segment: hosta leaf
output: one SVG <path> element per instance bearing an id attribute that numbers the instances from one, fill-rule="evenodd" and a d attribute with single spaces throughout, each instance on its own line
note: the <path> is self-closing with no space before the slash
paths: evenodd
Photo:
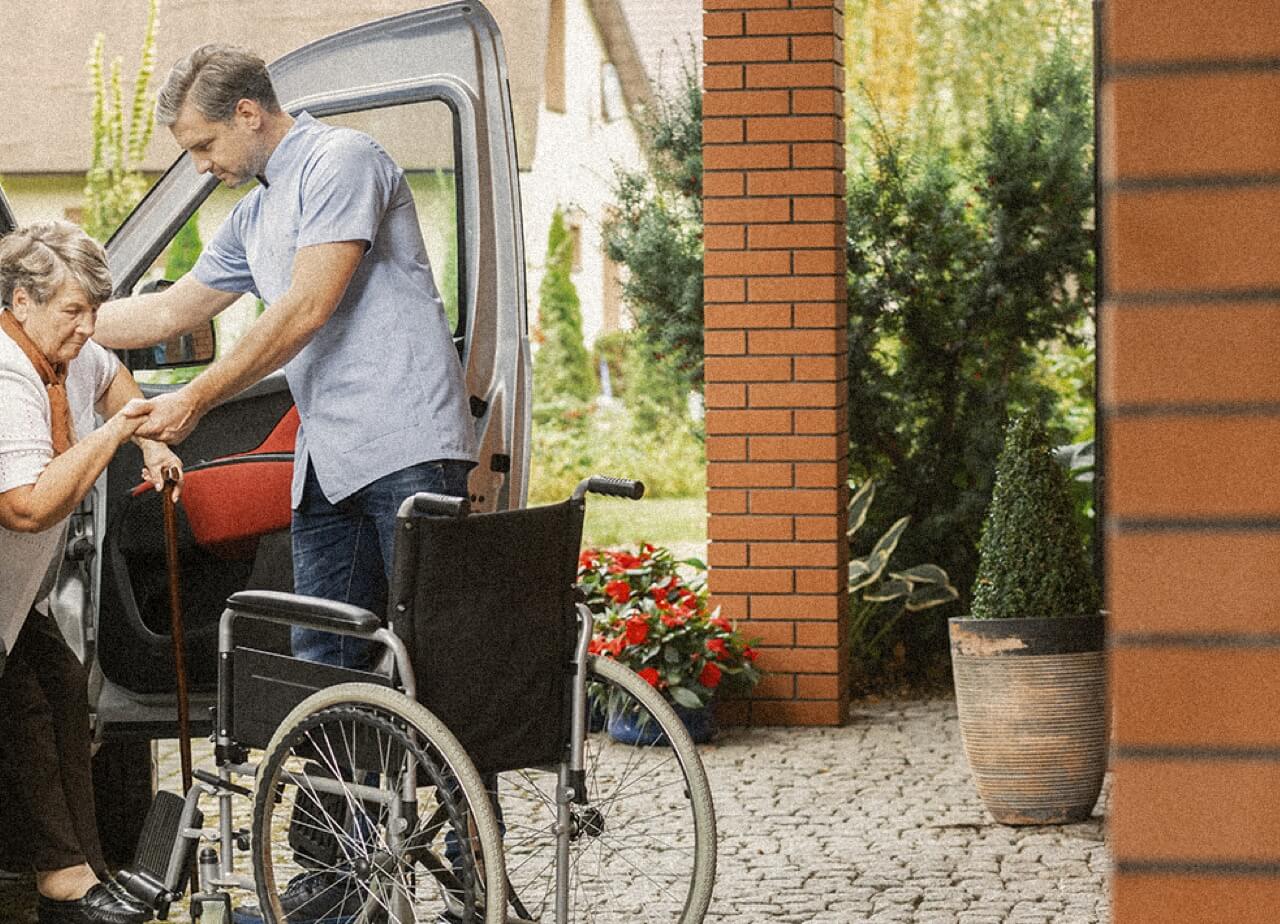
<path id="1" fill-rule="evenodd" d="M 871 558 L 882 554 L 885 564 L 892 554 L 910 520 L 909 516 L 899 519 L 883 534 L 872 549 Z"/>
<path id="2" fill-rule="evenodd" d="M 938 566 L 931 564 L 922 564 L 901 572 L 891 573 L 891 577 L 904 580 L 913 583 L 935 584 L 944 585 L 949 584 L 949 576 L 945 570 Z"/>
<path id="3" fill-rule="evenodd" d="M 915 589 L 908 598 L 906 605 L 907 611 L 916 612 L 950 602 L 958 598 L 958 591 L 952 586 L 927 585 Z"/>
<path id="4" fill-rule="evenodd" d="M 911 591 L 911 586 L 905 581 L 893 579 L 881 582 L 877 587 L 863 595 L 864 600 L 870 602 L 888 602 L 908 595 Z"/>
<path id="5" fill-rule="evenodd" d="M 851 538 L 854 534 L 864 523 L 875 493 L 875 485 L 874 480 L 868 480 L 858 488 L 851 498 L 848 508 L 848 518 L 847 537 Z"/>

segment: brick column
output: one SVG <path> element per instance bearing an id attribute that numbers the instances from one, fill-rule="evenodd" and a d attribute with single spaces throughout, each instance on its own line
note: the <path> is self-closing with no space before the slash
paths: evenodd
<path id="1" fill-rule="evenodd" d="M 1116 924 L 1199 924 L 1211 921 L 1262 924 L 1280 917 L 1280 614 L 1272 589 L 1280 577 L 1280 107 L 1280 5 L 1273 0 L 1171 0 L 1155 5 L 1138 0 L 1107 0 L 1104 18 L 1101 163 L 1104 279 L 1100 334 L 1108 477 L 1107 562 L 1115 739 L 1110 837 L 1115 866 L 1113 897 Z"/>
<path id="2" fill-rule="evenodd" d="M 756 724 L 840 724 L 847 707 L 845 507 L 847 503 L 847 362 L 845 301 L 842 0 L 704 0 L 704 165 L 706 380 L 710 587 L 716 604 L 762 642 L 760 665 L 770 673 L 749 702 L 726 704 L 725 719 Z"/>

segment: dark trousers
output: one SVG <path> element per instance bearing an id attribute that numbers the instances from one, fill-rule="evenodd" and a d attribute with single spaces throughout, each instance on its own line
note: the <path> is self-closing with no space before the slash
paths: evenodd
<path id="1" fill-rule="evenodd" d="M 87 863 L 101 878 L 107 872 L 99 840 L 94 803 L 86 672 L 61 635 L 53 618 L 31 611 L 0 674 L 0 866 L 13 870 L 30 868 L 43 873 Z"/>

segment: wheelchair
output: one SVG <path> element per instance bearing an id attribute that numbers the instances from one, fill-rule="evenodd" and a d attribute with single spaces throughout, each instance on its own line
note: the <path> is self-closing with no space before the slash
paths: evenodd
<path id="1" fill-rule="evenodd" d="M 355 606 L 279 592 L 245 591 L 230 596 L 220 622 L 213 769 L 196 769 L 185 797 L 160 791 L 146 820 L 136 862 L 119 880 L 162 919 L 190 886 L 192 918 L 215 923 L 233 921 L 231 890 L 253 890 L 264 921 L 378 924 L 443 921 L 494 924 L 649 921 L 697 924 L 707 911 L 714 882 L 716 838 L 711 792 L 698 753 L 676 713 L 648 683 L 617 662 L 588 653 L 594 623 L 575 586 L 586 493 L 640 498 L 643 484 L 596 476 L 583 481 L 565 503 L 469 516 L 466 500 L 419 493 L 400 505 L 386 620 Z M 237 626 L 245 617 L 374 640 L 381 655 L 369 671 L 318 664 L 237 644 Z M 652 730 L 639 746 L 614 742 L 599 727 L 605 717 L 621 714 Z M 206 827 L 201 806 L 216 801 L 217 824 Z M 251 875 L 236 861 L 248 851 Z"/>

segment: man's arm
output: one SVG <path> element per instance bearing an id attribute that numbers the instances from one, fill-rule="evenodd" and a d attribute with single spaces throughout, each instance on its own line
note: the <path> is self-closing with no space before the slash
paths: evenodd
<path id="1" fill-rule="evenodd" d="M 177 483 L 174 495 L 175 499 L 180 495 L 183 472 L 182 462 L 165 443 L 144 438 L 134 433 L 132 440 L 142 452 L 144 465 L 142 477 L 153 485 L 157 491 L 163 490 L 166 476 L 172 477 Z M 110 418 L 134 399 L 144 400 L 144 396 L 130 372 L 122 366 L 117 366 L 116 373 L 107 389 L 96 404 L 96 410 L 105 418 Z"/>
<path id="2" fill-rule="evenodd" d="M 93 339 L 102 345 L 114 349 L 147 347 L 173 338 L 201 326 L 240 297 L 240 293 L 226 292 L 206 286 L 189 273 L 167 289 L 155 293 L 112 300 L 100 305 Z"/>
<path id="3" fill-rule="evenodd" d="M 279 368 L 299 352 L 331 316 L 341 300 L 365 252 L 365 241 L 343 241 L 302 247 L 295 255 L 291 285 L 282 297 L 266 309 L 229 352 L 180 390 L 151 399 L 152 413 L 137 434 L 171 444 L 181 442 L 208 410 Z"/>

